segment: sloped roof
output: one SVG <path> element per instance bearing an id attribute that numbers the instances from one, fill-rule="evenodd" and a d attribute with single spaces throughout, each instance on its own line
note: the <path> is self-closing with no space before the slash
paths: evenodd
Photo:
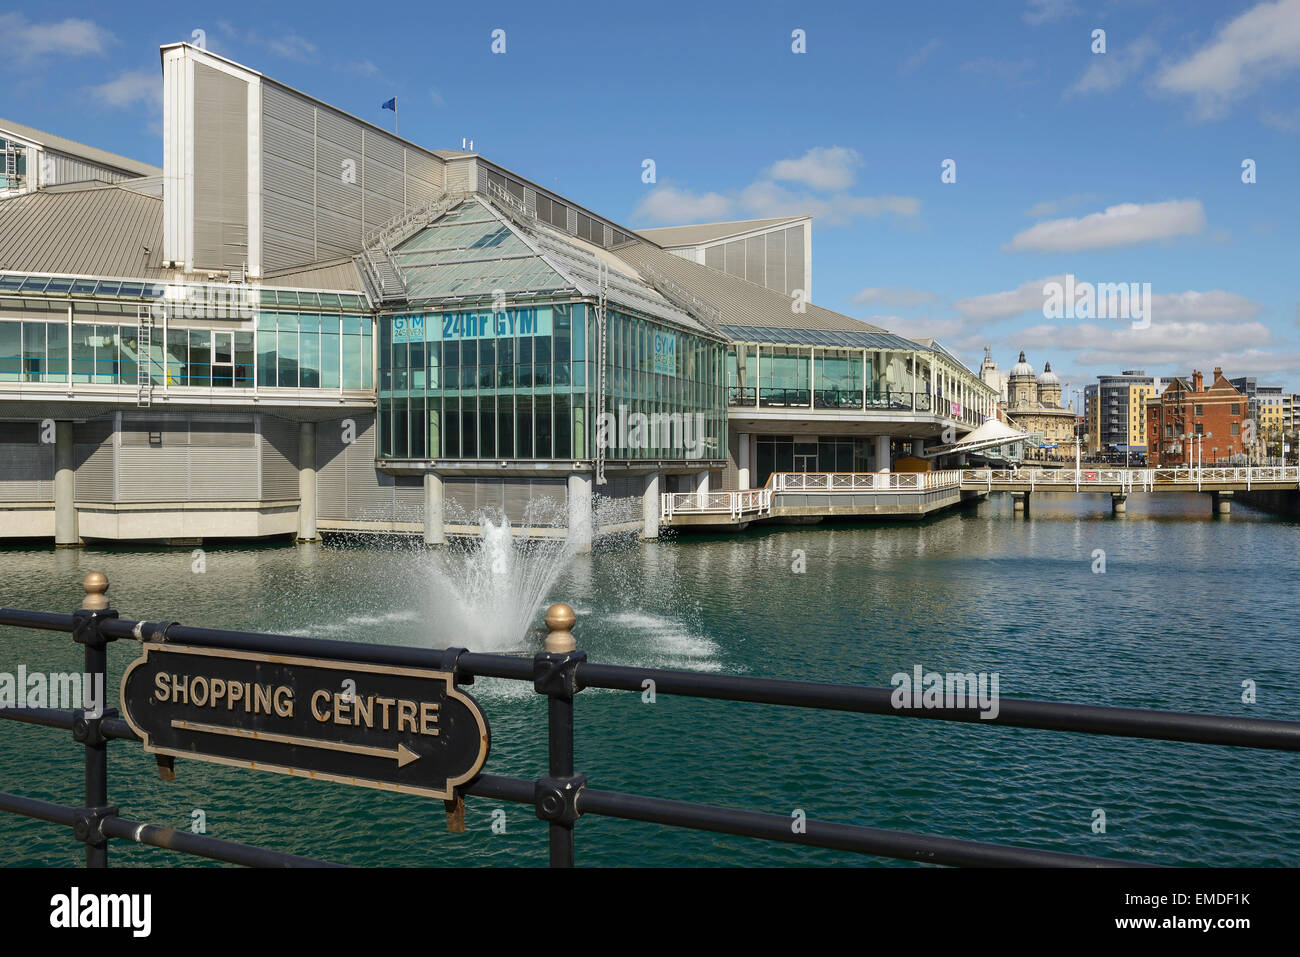
<path id="1" fill-rule="evenodd" d="M 746 234 L 782 224 L 806 221 L 809 216 L 798 216 L 652 228 L 637 230 L 638 234 L 665 248 L 694 245 Z"/>
<path id="2" fill-rule="evenodd" d="M 52 150 L 84 159 L 97 164 L 139 176 L 159 176 L 164 173 L 161 168 L 87 145 L 8 120 L 0 118 L 0 137 L 7 131 L 12 133 L 15 138 L 38 144 Z"/>
<path id="3" fill-rule="evenodd" d="M 943 445 L 926 448 L 924 454 L 925 458 L 946 454 L 971 452 L 985 450 L 1024 441 L 1042 434 L 1035 432 L 1023 432 L 1009 426 L 995 418 L 991 418 L 966 435 L 961 441 L 948 445 Z"/>
<path id="4" fill-rule="evenodd" d="M 263 278 L 260 283 L 267 286 L 290 288 L 343 291 L 364 293 L 365 286 L 355 263 L 350 257 L 332 262 L 314 264 Z"/>
<path id="5" fill-rule="evenodd" d="M 22 194 L 0 200 L 0 269 L 61 274 L 155 278 L 162 277 L 162 198 L 113 185 L 87 184 L 80 188 L 65 187 Z"/>
<path id="6" fill-rule="evenodd" d="M 794 300 L 780 292 L 712 268 L 692 262 L 643 242 L 617 247 L 612 252 L 636 268 L 647 266 L 664 274 L 717 308 L 723 325 L 770 328 L 885 333 L 884 329 L 809 303 L 801 313 L 794 311 Z"/>

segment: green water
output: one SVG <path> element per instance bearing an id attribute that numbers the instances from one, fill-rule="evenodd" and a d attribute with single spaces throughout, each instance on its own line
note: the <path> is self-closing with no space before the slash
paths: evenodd
<path id="1" fill-rule="evenodd" d="M 1207 495 L 1132 497 L 1126 517 L 1111 518 L 1108 497 L 1035 496 L 1030 519 L 1014 516 L 1007 496 L 921 524 L 771 528 L 734 535 L 604 547 L 565 570 L 551 597 L 576 606 L 580 643 L 595 661 L 886 686 L 894 672 L 913 670 L 999 672 L 1001 695 L 1300 720 L 1300 657 L 1295 652 L 1298 525 L 1236 505 L 1230 518 L 1212 518 Z M 1300 758 L 1288 754 L 761 706 L 587 690 L 577 697 L 577 766 L 597 787 L 859 824 L 1170 864 L 1300 865 Z M 367 641 L 430 645 L 438 612 L 420 552 L 395 546 L 211 546 L 202 575 L 193 572 L 191 550 L 0 550 L 0 605 L 70 612 L 80 600 L 80 580 L 91 569 L 108 573 L 114 605 L 123 616 Z M 188 828 L 193 809 L 204 810 L 209 834 L 359 865 L 537 865 L 545 862 L 546 834 L 529 807 L 469 798 L 466 835 L 447 835 L 440 802 L 178 760 L 176 781 L 163 783 L 137 744 L 110 744 L 110 797 L 133 819 Z M 667 865 L 889 863 L 876 859 L 587 816 L 577 828 L 578 863 Z M 66 732 L 0 724 L 0 790 L 80 804 L 82 757 Z M 533 777 L 545 770 L 545 705 L 526 685 L 481 680 L 472 688 L 493 724 L 489 772 Z M 83 853 L 66 829 L 4 815 L 0 817 L 0 864 L 78 865 Z M 0 629 L 0 669 L 81 670 L 78 649 L 65 634 Z M 115 861 L 166 866 L 203 862 L 114 842 Z M 110 694 L 134 650 L 121 641 L 110 647 Z M 1241 703 L 1244 680 L 1257 683 L 1258 703 Z M 1106 811 L 1106 834 L 1092 833 L 1093 811 Z M 1106 572 L 1093 573 L 1095 549 L 1105 550 Z M 795 550 L 805 553 L 806 572 L 792 572 Z M 504 811 L 505 833 L 493 832 L 494 811 Z"/>

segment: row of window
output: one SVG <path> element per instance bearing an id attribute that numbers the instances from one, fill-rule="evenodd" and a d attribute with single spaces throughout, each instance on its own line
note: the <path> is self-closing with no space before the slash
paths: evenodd
<path id="1" fill-rule="evenodd" d="M 0 382 L 61 382 L 135 385 L 143 373 L 154 385 L 252 388 L 255 376 L 260 387 L 371 389 L 372 385 L 370 321 L 359 317 L 265 313 L 260 317 L 257 330 L 216 330 L 154 327 L 149 344 L 142 343 L 137 325 L 73 323 L 70 332 L 67 322 L 0 321 Z"/>

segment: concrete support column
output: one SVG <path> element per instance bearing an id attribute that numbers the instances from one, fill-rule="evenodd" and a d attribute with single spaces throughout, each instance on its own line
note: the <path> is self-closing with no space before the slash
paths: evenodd
<path id="1" fill-rule="evenodd" d="M 424 474 L 424 541 L 426 545 L 445 545 L 444 496 L 443 480 L 439 474 L 431 471 Z"/>
<path id="2" fill-rule="evenodd" d="M 1226 515 L 1230 514 L 1231 508 L 1231 503 L 1234 493 L 1231 491 L 1211 492 L 1213 512 L 1217 514 Z"/>
<path id="3" fill-rule="evenodd" d="M 645 489 L 643 493 L 643 529 L 641 537 L 646 540 L 658 539 L 659 533 L 659 527 L 661 512 L 661 481 L 659 472 L 653 472 L 645 477 Z"/>
<path id="4" fill-rule="evenodd" d="M 710 474 L 708 470 L 704 470 L 695 474 L 695 490 L 700 507 L 706 507 L 710 488 Z"/>
<path id="5" fill-rule="evenodd" d="M 298 458 L 300 503 L 298 513 L 296 541 L 302 543 L 319 541 L 317 529 L 317 493 L 316 450 L 317 426 L 315 422 L 302 422 L 300 426 Z"/>
<path id="6" fill-rule="evenodd" d="M 1026 492 L 1012 492 L 1013 506 L 1013 511 L 1028 513 L 1030 493 Z"/>
<path id="7" fill-rule="evenodd" d="M 575 552 L 589 552 L 592 546 L 593 536 L 593 475 L 585 473 L 571 473 L 568 478 L 568 542 Z"/>
<path id="8" fill-rule="evenodd" d="M 874 459 L 876 466 L 876 470 L 880 472 L 889 472 L 891 467 L 890 452 L 890 436 L 886 435 L 880 435 L 875 437 L 875 450 Z"/>
<path id="9" fill-rule="evenodd" d="M 1116 493 L 1112 493 L 1112 514 L 1124 514 L 1126 510 L 1127 495 Z"/>
<path id="10" fill-rule="evenodd" d="M 912 455 L 918 457 L 922 457 L 924 453 L 924 449 L 925 443 L 924 439 L 916 439 L 912 441 Z"/>
<path id="11" fill-rule="evenodd" d="M 750 467 L 750 459 L 751 437 L 750 433 L 739 433 L 738 440 L 738 489 L 743 490 L 749 489 L 751 476 Z"/>
<path id="12" fill-rule="evenodd" d="M 55 465 L 54 486 L 55 508 L 55 547 L 80 547 L 82 543 L 79 536 L 77 511 L 75 505 L 75 468 L 73 452 L 73 423 L 69 421 L 56 421 L 55 426 Z"/>

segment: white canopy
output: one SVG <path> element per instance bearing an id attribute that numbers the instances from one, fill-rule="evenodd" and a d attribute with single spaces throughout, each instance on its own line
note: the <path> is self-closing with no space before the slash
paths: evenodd
<path id="1" fill-rule="evenodd" d="M 935 446 L 925 450 L 924 457 L 929 458 L 941 455 L 974 452 L 1027 441 L 1033 438 L 1040 438 L 1043 433 L 1022 432 L 994 418 L 990 418 L 980 426 L 969 433 L 960 441 L 949 445 Z"/>

